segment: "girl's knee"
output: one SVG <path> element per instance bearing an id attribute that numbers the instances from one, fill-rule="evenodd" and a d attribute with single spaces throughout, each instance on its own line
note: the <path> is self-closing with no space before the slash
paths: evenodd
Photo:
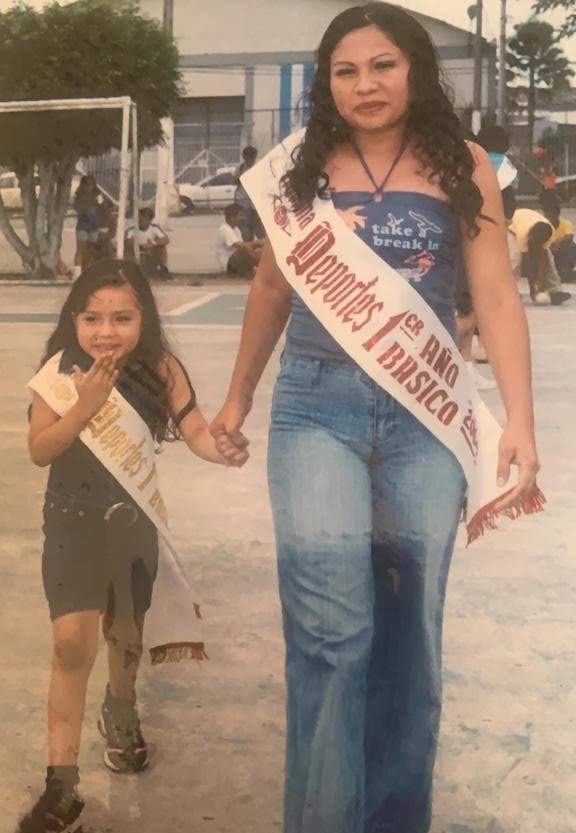
<path id="1" fill-rule="evenodd" d="M 96 657 L 98 641 L 98 621 L 99 615 L 97 611 L 82 612 L 69 614 L 54 621 L 53 626 L 53 665 L 63 671 L 79 673 L 89 673 L 94 663 Z"/>
<path id="2" fill-rule="evenodd" d="M 53 652 L 53 664 L 62 671 L 70 673 L 89 673 L 94 663 L 96 655 L 96 650 L 91 641 L 79 635 L 59 635 L 54 639 Z"/>

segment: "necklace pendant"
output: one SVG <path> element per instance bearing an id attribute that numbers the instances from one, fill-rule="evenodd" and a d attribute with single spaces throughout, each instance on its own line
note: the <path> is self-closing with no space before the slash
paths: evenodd
<path id="1" fill-rule="evenodd" d="M 373 201 L 377 203 L 380 203 L 382 200 L 382 196 L 381 192 L 375 192 L 373 196 Z"/>

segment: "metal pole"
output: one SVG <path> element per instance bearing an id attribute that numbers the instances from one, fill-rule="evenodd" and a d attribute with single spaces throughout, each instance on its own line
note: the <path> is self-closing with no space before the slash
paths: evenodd
<path id="1" fill-rule="evenodd" d="M 131 103 L 131 98 L 124 98 L 122 113 L 122 137 L 120 167 L 120 187 L 117 228 L 117 255 L 119 259 L 123 259 L 124 253 L 126 216 L 126 212 L 128 189 L 128 182 L 130 171 L 129 157 L 128 153 L 129 133 L 129 126 Z"/>
<path id="2" fill-rule="evenodd" d="M 473 107 L 472 130 L 476 133 L 480 129 L 482 100 L 482 88 L 483 84 L 482 69 L 482 42 L 483 20 L 483 0 L 477 0 L 476 7 L 476 31 L 474 45 L 474 79 L 473 102 Z"/>
<path id="3" fill-rule="evenodd" d="M 498 86 L 498 122 L 502 127 L 506 127 L 506 46 L 507 42 L 506 29 L 507 20 L 506 9 L 506 0 L 501 0 L 500 32 L 499 43 L 499 71 Z"/>
<path id="4" fill-rule="evenodd" d="M 164 225 L 168 220 L 170 196 L 174 190 L 174 126 L 171 118 L 165 118 L 161 120 L 164 139 L 164 145 L 158 147 L 157 156 L 157 175 L 155 209 L 155 219 L 160 225 Z M 168 35 L 173 36 L 174 16 L 174 0 L 163 0 L 163 27 Z"/>
<path id="5" fill-rule="evenodd" d="M 174 5 L 174 0 L 164 0 L 163 9 L 163 27 L 171 36 L 173 33 Z"/>
<path id="6" fill-rule="evenodd" d="M 136 104 L 132 104 L 131 110 L 132 144 L 132 169 L 133 191 L 132 195 L 133 203 L 134 236 L 133 237 L 134 255 L 137 263 L 141 262 L 140 261 L 139 232 L 139 196 L 140 192 L 139 177 L 140 160 L 139 156 L 138 139 L 137 110 Z"/>

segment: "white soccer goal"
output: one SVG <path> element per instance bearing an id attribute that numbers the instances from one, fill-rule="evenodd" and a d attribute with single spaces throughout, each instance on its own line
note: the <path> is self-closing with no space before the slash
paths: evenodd
<path id="1" fill-rule="evenodd" d="M 139 188 L 137 114 L 136 104 L 127 96 L 111 98 L 59 99 L 49 100 L 0 102 L 0 113 L 33 112 L 40 112 L 64 110 L 121 110 L 122 128 L 120 158 L 120 178 L 117 231 L 117 257 L 122 258 L 124 254 L 126 221 L 126 212 L 128 197 L 128 186 L 131 172 L 133 185 L 133 205 L 134 227 L 138 229 Z M 132 147 L 136 152 L 129 153 L 129 138 L 131 134 L 132 140 Z"/>

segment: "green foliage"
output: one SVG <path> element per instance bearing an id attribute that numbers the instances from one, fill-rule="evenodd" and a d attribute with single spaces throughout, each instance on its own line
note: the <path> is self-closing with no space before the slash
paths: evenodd
<path id="1" fill-rule="evenodd" d="M 522 109 L 523 85 L 527 95 L 527 102 L 526 106 L 530 141 L 531 145 L 534 131 L 537 89 L 540 97 L 545 96 L 552 102 L 554 94 L 570 87 L 570 78 L 575 75 L 562 49 L 555 44 L 557 40 L 554 28 L 548 23 L 537 20 L 532 20 L 515 28 L 515 34 L 508 43 L 507 63 L 513 78 L 520 85 L 508 87 L 508 101 L 513 109 Z"/>
<path id="2" fill-rule="evenodd" d="M 0 15 L 0 101 L 129 96 L 138 104 L 139 143 L 142 147 L 156 145 L 161 139 L 160 118 L 170 113 L 178 98 L 179 88 L 178 52 L 172 40 L 156 22 L 141 17 L 134 3 L 105 0 L 80 0 L 64 7 L 54 3 L 40 12 L 24 4 L 16 6 Z M 0 164 L 15 168 L 33 161 L 58 161 L 68 158 L 96 155 L 121 145 L 120 111 L 72 111 L 59 113 L 0 115 Z"/>
<path id="3" fill-rule="evenodd" d="M 559 38 L 568 37 L 576 34 L 576 5 L 574 0 L 535 0 L 533 7 L 533 11 L 537 14 L 543 13 L 549 11 L 561 9 L 566 9 L 567 13 L 564 22 L 558 32 Z"/>
<path id="4" fill-rule="evenodd" d="M 532 82 L 534 87 L 543 86 L 556 91 L 569 88 L 569 78 L 575 75 L 562 49 L 556 46 L 555 29 L 549 24 L 543 21 L 533 20 L 515 27 L 515 34 L 509 42 L 508 65 L 512 70 L 515 77 Z"/>

